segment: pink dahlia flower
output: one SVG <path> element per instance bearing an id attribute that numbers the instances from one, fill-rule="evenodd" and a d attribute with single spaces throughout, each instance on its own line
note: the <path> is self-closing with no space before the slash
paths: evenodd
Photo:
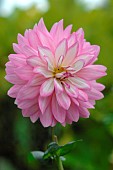
<path id="1" fill-rule="evenodd" d="M 15 85 L 7 92 L 10 97 L 16 98 L 15 103 L 22 111 L 22 115 L 25 117 L 30 117 L 31 121 L 34 122 L 39 118 L 41 122 L 44 127 L 53 126 L 59 121 L 64 127 L 66 123 L 70 124 L 78 121 L 80 117 L 88 118 L 90 114 L 87 108 L 94 108 L 95 100 L 103 99 L 103 94 L 101 92 L 105 87 L 101 84 L 96 82 L 96 80 L 106 75 L 106 67 L 99 65 L 92 65 L 97 59 L 99 52 L 100 48 L 96 45 L 92 45 L 84 39 L 84 32 L 81 28 L 75 32 L 71 33 L 72 24 L 63 29 L 63 20 L 59 21 L 60 22 L 54 24 L 49 32 L 46 28 L 44 24 L 43 19 L 41 19 L 38 24 L 35 25 L 33 29 L 26 30 L 24 36 L 18 33 L 18 44 L 13 43 L 13 48 L 16 54 L 9 54 L 9 61 L 6 65 L 6 80 Z"/>

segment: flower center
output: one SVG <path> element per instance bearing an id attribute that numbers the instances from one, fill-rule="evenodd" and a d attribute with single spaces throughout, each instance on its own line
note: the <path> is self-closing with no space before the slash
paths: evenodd
<path id="1" fill-rule="evenodd" d="M 54 72 L 55 74 L 60 73 L 66 70 L 62 67 L 56 67 L 58 68 L 54 68 Z"/>
<path id="2" fill-rule="evenodd" d="M 70 71 L 67 70 L 67 68 L 61 67 L 60 66 L 55 68 L 54 67 L 53 76 L 54 77 L 62 81 L 67 78 L 69 77 L 73 77 L 73 76 Z"/>

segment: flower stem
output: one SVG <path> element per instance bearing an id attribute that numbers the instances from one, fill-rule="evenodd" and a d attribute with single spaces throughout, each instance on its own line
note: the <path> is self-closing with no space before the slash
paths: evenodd
<path id="1" fill-rule="evenodd" d="M 62 162 L 60 158 L 61 157 L 57 157 L 58 170 L 64 170 Z M 58 139 L 56 135 L 54 133 L 54 129 L 53 126 L 51 131 L 52 133 L 52 141 L 57 143 L 58 145 Z"/>

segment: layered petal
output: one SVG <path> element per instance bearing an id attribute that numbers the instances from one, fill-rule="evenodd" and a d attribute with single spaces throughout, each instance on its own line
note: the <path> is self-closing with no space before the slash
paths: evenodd
<path id="1" fill-rule="evenodd" d="M 51 79 L 46 80 L 42 85 L 40 89 L 40 95 L 45 97 L 48 96 L 49 96 L 53 93 L 54 89 L 54 82 L 53 84 L 54 79 L 53 78 L 49 78 Z"/>
<path id="2" fill-rule="evenodd" d="M 49 32 L 46 27 L 42 17 L 39 22 L 32 28 L 25 31 L 24 35 L 18 34 L 17 39 L 18 43 L 13 45 L 13 49 L 16 54 L 11 54 L 8 56 L 9 60 L 6 64 L 6 80 L 13 84 L 13 85 L 8 92 L 9 97 L 15 98 L 15 103 L 18 108 L 22 109 L 22 115 L 25 117 L 29 117 L 34 124 L 39 118 L 41 123 L 44 127 L 55 126 L 59 122 L 62 126 L 66 126 L 66 123 L 70 124 L 78 121 L 80 117 L 88 118 L 90 114 L 88 109 L 94 109 L 95 101 L 103 98 L 104 97 L 101 91 L 106 87 L 101 84 L 96 82 L 96 80 L 106 75 L 106 67 L 99 65 L 94 65 L 94 62 L 98 59 L 98 55 L 101 48 L 97 45 L 92 45 L 84 39 L 84 32 L 82 28 L 79 29 L 75 32 L 71 33 L 72 25 L 67 26 L 64 30 L 63 25 L 63 19 L 53 25 Z"/>

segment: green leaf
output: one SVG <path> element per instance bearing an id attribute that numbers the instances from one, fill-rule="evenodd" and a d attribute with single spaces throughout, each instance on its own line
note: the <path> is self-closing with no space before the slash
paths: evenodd
<path id="1" fill-rule="evenodd" d="M 56 153 L 59 148 L 58 144 L 55 142 L 53 142 L 49 144 L 48 147 L 48 148 L 45 152 L 43 158 L 46 159 L 51 159 L 49 158 L 53 159 L 57 156 Z"/>
<path id="2" fill-rule="evenodd" d="M 58 157 L 59 156 L 63 156 L 67 154 L 72 151 L 75 145 L 76 141 L 71 141 L 73 142 L 69 142 L 69 143 L 59 147 L 59 148 L 56 153 Z"/>
<path id="3" fill-rule="evenodd" d="M 65 155 L 72 151 L 75 145 L 75 143 L 78 141 L 73 141 L 71 142 L 70 142 L 62 146 L 60 146 L 55 142 L 50 143 L 48 146 L 48 148 L 45 152 L 43 156 L 43 159 L 55 159 L 56 157 L 60 157 Z"/>
<path id="4" fill-rule="evenodd" d="M 32 151 L 31 153 L 35 159 L 42 160 L 43 160 L 44 152 L 40 151 Z"/>

